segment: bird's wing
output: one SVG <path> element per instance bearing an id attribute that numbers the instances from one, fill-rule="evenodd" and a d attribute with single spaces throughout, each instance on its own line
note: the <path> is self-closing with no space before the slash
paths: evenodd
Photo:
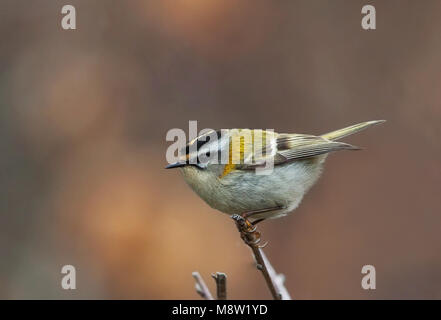
<path id="1" fill-rule="evenodd" d="M 279 164 L 295 160 L 305 159 L 334 151 L 346 149 L 353 150 L 359 149 L 359 148 L 349 144 L 340 142 L 331 141 L 319 136 L 299 134 L 279 134 L 276 139 L 277 145 L 277 153 L 275 159 L 275 164 Z"/>
<path id="2" fill-rule="evenodd" d="M 268 161 L 273 161 L 275 165 L 297 160 L 304 159 L 339 150 L 347 149 L 350 150 L 356 150 L 360 148 L 346 143 L 331 141 L 322 137 L 318 136 L 302 134 L 279 134 L 269 131 L 264 131 L 261 136 L 254 134 L 255 130 L 251 130 L 252 139 L 245 139 L 245 141 L 252 141 L 252 142 L 241 145 L 240 162 L 238 162 L 233 153 L 233 159 L 236 159 L 236 164 L 241 163 L 236 169 L 248 169 L 253 168 L 257 165 L 261 165 Z M 249 156 L 249 150 L 252 150 L 252 156 Z"/>
<path id="3" fill-rule="evenodd" d="M 230 129 L 230 138 L 229 157 L 228 162 L 224 167 L 222 177 L 235 170 L 247 170 L 256 168 L 258 166 L 263 166 L 269 161 L 277 165 L 297 160 L 305 159 L 334 151 L 346 149 L 355 150 L 359 148 L 346 143 L 331 141 L 319 136 L 299 134 L 279 134 L 272 131 L 268 131 L 244 129 Z"/>

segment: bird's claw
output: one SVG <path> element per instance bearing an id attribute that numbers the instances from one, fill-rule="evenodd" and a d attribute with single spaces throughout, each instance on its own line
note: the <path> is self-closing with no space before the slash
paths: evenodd
<path id="1" fill-rule="evenodd" d="M 258 245 L 261 241 L 261 237 L 260 232 L 257 231 L 257 226 L 254 225 L 248 220 L 241 215 L 235 214 L 234 213 L 231 217 L 236 223 L 236 225 L 241 235 L 242 240 L 249 246 L 262 248 L 266 246 L 267 242 L 261 246 Z"/>

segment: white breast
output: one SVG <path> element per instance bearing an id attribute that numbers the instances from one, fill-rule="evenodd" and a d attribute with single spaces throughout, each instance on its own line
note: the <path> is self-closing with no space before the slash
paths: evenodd
<path id="1" fill-rule="evenodd" d="M 202 170 L 192 167 L 184 167 L 182 171 L 184 178 L 191 188 L 206 202 L 213 208 L 228 214 L 241 213 L 268 208 L 283 206 L 284 209 L 252 216 L 256 218 L 273 218 L 284 215 L 293 210 L 298 206 L 304 195 L 317 180 L 320 175 L 323 162 L 326 156 L 312 159 L 292 162 L 284 165 L 276 166 L 270 175 L 256 175 L 255 170 L 239 170 L 231 172 L 223 178 L 219 178 L 219 168 L 214 168 Z"/>

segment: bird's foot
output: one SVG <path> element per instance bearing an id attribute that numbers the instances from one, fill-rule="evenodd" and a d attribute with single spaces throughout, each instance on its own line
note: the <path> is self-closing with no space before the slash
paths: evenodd
<path id="1" fill-rule="evenodd" d="M 258 247 L 262 248 L 266 246 L 268 244 L 259 245 L 261 241 L 261 236 L 260 232 L 257 231 L 257 227 L 247 219 L 241 215 L 235 214 L 234 214 L 230 217 L 234 220 L 239 231 L 242 239 L 247 245 L 254 247 Z"/>

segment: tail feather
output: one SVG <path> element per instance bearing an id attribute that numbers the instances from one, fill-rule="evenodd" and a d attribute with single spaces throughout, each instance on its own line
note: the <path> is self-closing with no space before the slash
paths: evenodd
<path id="1" fill-rule="evenodd" d="M 376 120 L 372 121 L 369 121 L 350 126 L 345 128 L 334 131 L 321 135 L 321 137 L 322 137 L 329 140 L 338 140 L 342 138 L 353 134 L 361 131 L 373 125 L 385 122 L 385 120 Z"/>

